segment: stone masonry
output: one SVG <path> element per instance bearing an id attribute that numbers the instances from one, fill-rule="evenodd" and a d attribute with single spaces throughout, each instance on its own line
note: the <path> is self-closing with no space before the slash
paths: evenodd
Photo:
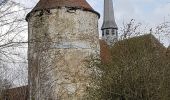
<path id="1" fill-rule="evenodd" d="M 100 49 L 99 45 L 98 24 L 98 20 L 99 16 L 95 13 L 87 10 L 79 9 L 75 9 L 68 7 L 61 7 L 59 8 L 51 9 L 32 12 L 30 14 L 27 18 L 29 30 L 29 47 L 28 51 L 29 69 L 29 74 L 30 100 L 80 100 L 84 97 L 86 89 L 89 85 L 89 70 L 86 66 L 88 62 L 86 60 L 91 56 L 99 56 Z"/>

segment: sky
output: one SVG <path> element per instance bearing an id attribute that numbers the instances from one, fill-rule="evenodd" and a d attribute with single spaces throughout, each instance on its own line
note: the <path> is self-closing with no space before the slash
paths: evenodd
<path id="1" fill-rule="evenodd" d="M 131 19 L 135 19 L 136 22 L 139 22 L 143 24 L 141 25 L 148 27 L 148 29 L 153 28 L 162 23 L 166 21 L 170 21 L 170 1 L 168 0 L 113 0 L 114 10 L 116 23 L 117 23 L 119 28 L 123 26 L 123 23 L 128 23 Z M 102 24 L 103 18 L 103 4 L 104 0 L 86 0 L 96 11 L 100 13 L 101 16 L 99 20 L 99 27 L 100 29 Z M 34 7 L 39 0 L 13 0 L 19 2 L 25 6 L 30 8 Z M 167 46 L 170 41 L 170 37 L 163 37 L 168 39 L 165 40 Z"/>

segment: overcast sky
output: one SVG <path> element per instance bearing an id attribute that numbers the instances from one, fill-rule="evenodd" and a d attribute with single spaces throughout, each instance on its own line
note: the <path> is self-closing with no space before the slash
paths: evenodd
<path id="1" fill-rule="evenodd" d="M 161 23 L 165 21 L 170 21 L 170 1 L 168 0 L 113 0 L 114 9 L 115 13 L 115 18 L 118 25 L 120 27 L 122 26 L 123 22 L 128 22 L 132 19 L 135 19 L 137 23 L 138 22 L 141 22 L 143 25 L 148 27 L 148 29 L 156 26 Z M 87 0 L 93 8 L 101 14 L 101 17 L 99 21 L 99 28 L 100 28 L 102 23 L 103 17 L 103 4 L 104 0 Z M 35 5 L 39 0 L 14 0 L 21 3 L 25 6 L 30 7 L 34 7 Z M 170 40 L 166 41 L 169 42 L 170 42 Z"/>
<path id="2" fill-rule="evenodd" d="M 170 1 L 168 0 L 113 0 L 114 7 L 115 11 L 115 17 L 118 24 L 122 24 L 123 21 L 128 21 L 133 18 L 134 19 L 145 24 L 157 24 L 165 20 L 170 20 Z M 103 13 L 103 1 L 105 0 L 87 0 L 95 10 L 99 12 L 101 15 L 102 17 Z M 14 0 L 20 2 L 26 6 L 31 7 L 35 6 L 35 4 L 40 0 Z"/>

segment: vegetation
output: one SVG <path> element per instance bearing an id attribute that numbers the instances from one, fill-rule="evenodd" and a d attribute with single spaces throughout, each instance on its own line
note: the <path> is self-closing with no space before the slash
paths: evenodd
<path id="1" fill-rule="evenodd" d="M 14 87 L 14 84 L 16 87 L 16 82 L 17 80 L 17 85 L 26 84 L 27 82 L 26 76 L 27 69 L 26 71 L 27 61 L 27 57 L 25 51 L 26 53 L 27 48 L 24 48 L 28 46 L 24 43 L 27 43 L 27 39 L 26 35 L 22 35 L 27 31 L 27 26 L 25 22 L 25 16 L 26 12 L 28 9 L 19 5 L 19 4 L 10 0 L 0 0 L 0 96 L 4 94 L 4 90 Z M 3 99 L 0 98 L 0 100 L 5 100 Z"/>
<path id="2" fill-rule="evenodd" d="M 111 55 L 111 59 L 109 63 L 103 63 L 101 64 L 96 62 L 90 67 L 99 69 L 97 72 L 96 70 L 92 73 L 94 77 L 92 78 L 93 84 L 97 84 L 88 89 L 89 94 L 88 97 L 92 100 L 147 100 L 169 100 L 170 98 L 170 86 L 168 85 L 170 82 L 170 74 L 169 76 L 170 70 L 170 58 L 166 48 L 162 46 L 162 44 L 151 35 L 146 35 L 144 36 L 121 41 L 117 43 L 110 49 Z"/>

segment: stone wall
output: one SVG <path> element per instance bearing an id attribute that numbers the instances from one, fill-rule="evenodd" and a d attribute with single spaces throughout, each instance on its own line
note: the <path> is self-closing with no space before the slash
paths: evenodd
<path id="1" fill-rule="evenodd" d="M 82 100 L 86 89 L 89 84 L 89 70 L 86 65 L 87 64 L 86 60 L 92 55 L 95 56 L 99 56 L 99 45 L 98 22 L 98 15 L 89 11 L 84 11 L 80 9 L 72 9 L 63 7 L 63 8 L 47 10 L 34 12 L 28 20 L 29 32 L 29 47 L 28 51 L 29 69 L 29 75 L 30 97 L 31 99 L 40 100 Z"/>

